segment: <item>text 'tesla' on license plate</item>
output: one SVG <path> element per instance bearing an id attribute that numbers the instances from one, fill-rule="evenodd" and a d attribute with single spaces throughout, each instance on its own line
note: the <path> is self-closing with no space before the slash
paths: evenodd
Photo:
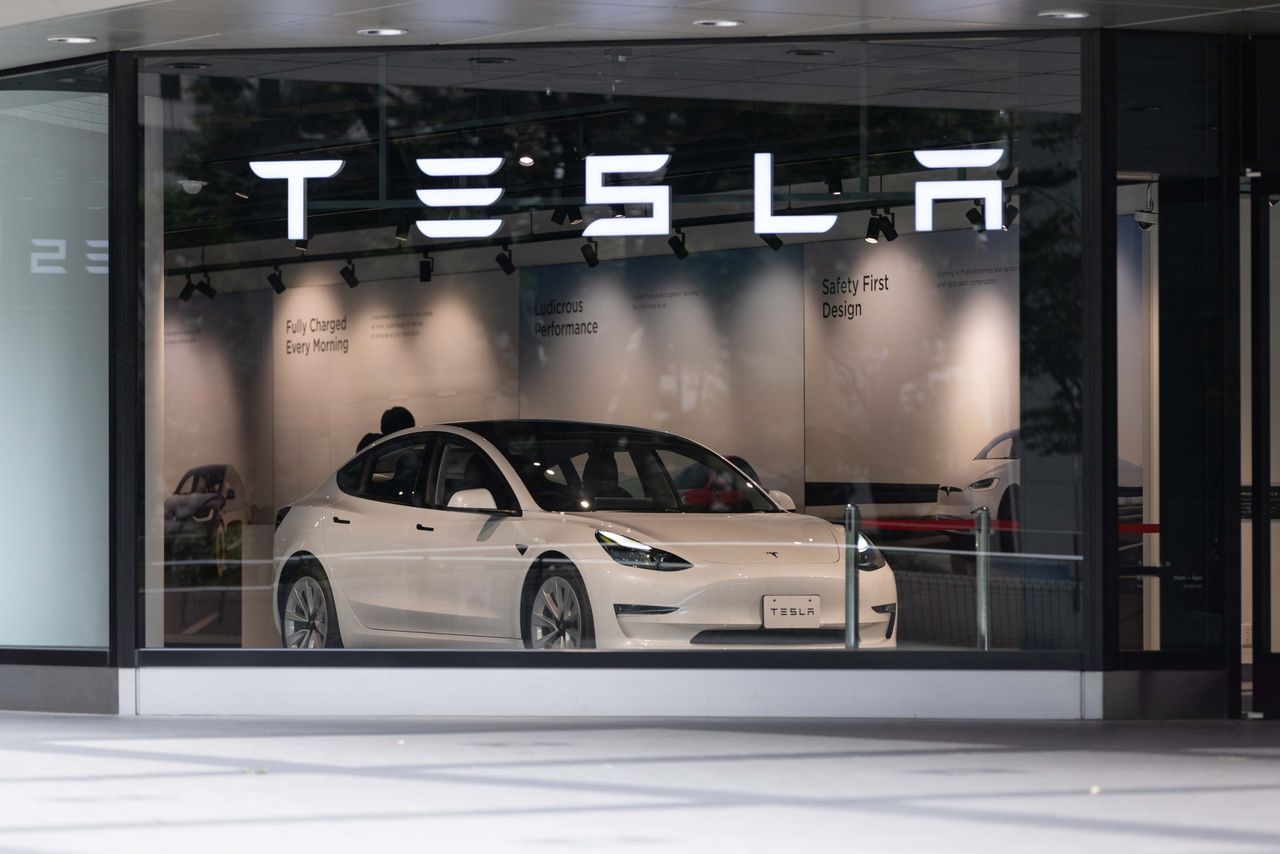
<path id="1" fill-rule="evenodd" d="M 820 597 L 816 595 L 780 595 L 763 597 L 763 625 L 765 629 L 820 628 Z"/>

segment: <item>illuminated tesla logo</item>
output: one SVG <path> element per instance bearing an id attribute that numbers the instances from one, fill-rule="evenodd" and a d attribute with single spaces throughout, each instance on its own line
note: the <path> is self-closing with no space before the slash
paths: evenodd
<path id="1" fill-rule="evenodd" d="M 933 231 L 933 203 L 939 200 L 979 199 L 984 200 L 985 228 L 990 231 L 999 231 L 1003 224 L 1003 185 L 999 179 L 978 180 L 920 181 L 915 184 L 915 200 L 916 230 L 922 232 Z M 929 169 L 987 168 L 993 166 L 1004 154 L 1004 149 L 969 149 L 965 150 L 918 150 L 913 153 L 919 163 Z"/>
<path id="2" fill-rule="evenodd" d="M 588 237 L 665 235 L 671 232 L 671 188 L 664 184 L 605 184 L 606 175 L 654 175 L 667 168 L 670 154 L 587 156 L 584 162 L 585 203 L 595 205 L 611 205 L 624 211 L 627 205 L 647 207 L 647 215 L 624 215 L 592 221 L 582 232 Z M 753 224 L 756 234 L 825 234 L 836 224 L 836 214 L 774 213 L 774 163 L 772 153 L 753 154 Z M 287 236 L 294 240 L 306 239 L 307 181 L 335 177 L 345 165 L 344 160 L 251 161 L 249 167 L 261 179 L 287 181 Z M 933 231 L 933 204 L 940 200 L 981 199 L 985 202 L 986 229 L 996 231 L 1002 227 L 1002 181 L 990 180 L 918 181 L 915 186 L 916 231 Z M 502 186 L 421 189 L 416 192 L 420 201 L 429 208 L 472 209 L 492 206 L 504 195 Z M 501 157 L 418 159 L 417 166 L 429 178 L 483 178 L 497 174 L 504 163 Z M 917 162 L 929 169 L 990 168 L 1004 155 L 1004 149 L 968 149 L 964 150 L 915 150 Z M 501 219 L 422 219 L 415 223 L 426 237 L 449 239 L 481 239 L 493 236 L 503 225 Z"/>

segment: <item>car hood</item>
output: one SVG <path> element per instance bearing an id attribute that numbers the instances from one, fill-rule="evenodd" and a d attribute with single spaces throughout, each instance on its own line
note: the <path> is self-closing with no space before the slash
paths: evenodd
<path id="1" fill-rule="evenodd" d="M 197 514 L 203 509 L 219 499 L 216 493 L 194 493 L 182 495 L 170 495 L 165 501 L 165 516 L 171 519 L 186 520 Z"/>
<path id="2" fill-rule="evenodd" d="M 731 563 L 828 564 L 840 560 L 842 551 L 832 523 L 806 515 L 790 513 L 597 513 L 585 517 L 584 521 L 596 524 L 599 529 L 613 531 L 670 552 L 693 563 Z"/>

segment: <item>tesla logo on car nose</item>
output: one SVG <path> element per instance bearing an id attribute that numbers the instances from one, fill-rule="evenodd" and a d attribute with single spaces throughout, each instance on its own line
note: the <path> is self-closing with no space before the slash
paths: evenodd
<path id="1" fill-rule="evenodd" d="M 775 558 L 779 558 L 779 552 L 775 551 L 768 551 L 765 553 Z"/>

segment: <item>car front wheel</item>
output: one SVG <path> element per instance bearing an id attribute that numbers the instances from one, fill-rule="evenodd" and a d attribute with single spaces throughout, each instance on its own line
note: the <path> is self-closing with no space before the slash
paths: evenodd
<path id="1" fill-rule="evenodd" d="M 595 646 L 594 625 L 589 602 L 582 582 L 576 571 L 567 567 L 556 567 L 543 573 L 537 587 L 526 608 L 525 623 L 526 646 L 535 649 L 564 649 L 591 648 Z"/>

